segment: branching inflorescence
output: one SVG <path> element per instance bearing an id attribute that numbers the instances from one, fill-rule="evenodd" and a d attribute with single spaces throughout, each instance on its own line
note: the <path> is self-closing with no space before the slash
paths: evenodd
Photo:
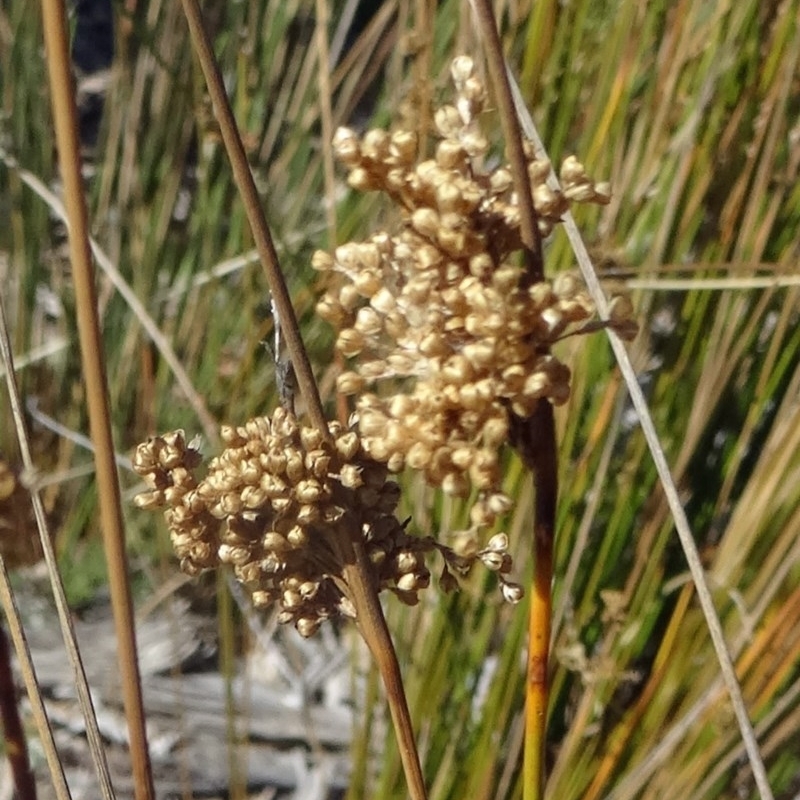
<path id="1" fill-rule="evenodd" d="M 209 462 L 204 479 L 194 475 L 202 460 L 199 451 L 185 440 L 182 430 L 151 439 L 137 447 L 133 461 L 134 470 L 146 480 L 150 489 L 136 497 L 138 507 L 149 509 L 163 508 L 174 548 L 184 571 L 193 574 L 222 565 L 232 566 L 236 578 L 249 588 L 256 606 L 280 604 L 280 622 L 293 622 L 302 635 L 311 636 L 323 620 L 337 614 L 356 615 L 345 584 L 336 538 L 358 536 L 364 545 L 376 590 L 389 588 L 409 605 L 417 603 L 417 592 L 429 584 L 430 577 L 423 554 L 437 548 L 445 558 L 443 581 L 448 588 L 456 583 L 451 570 L 462 575 L 478 558 L 502 575 L 510 569 L 506 537 L 494 536 L 487 547 L 466 557 L 438 544 L 432 537 L 410 536 L 394 514 L 399 497 L 399 484 L 388 480 L 388 467 L 365 454 L 359 435 L 335 422 L 329 423 L 330 440 L 314 428 L 301 426 L 291 413 L 279 407 L 271 418 L 257 417 L 238 427 L 223 426 L 221 433 L 227 448 Z M 513 598 L 518 588 L 503 581 L 505 594 Z"/>
<path id="2" fill-rule="evenodd" d="M 516 603 L 522 588 L 506 579 L 511 567 L 506 534 L 495 534 L 481 550 L 471 536 L 458 552 L 428 536 L 412 536 L 394 515 L 401 490 L 389 477 L 407 467 L 422 471 L 429 483 L 459 497 L 477 493 L 471 512 L 471 534 L 491 524 L 512 505 L 501 489 L 500 449 L 508 441 L 510 413 L 526 419 L 542 397 L 558 404 L 568 399 L 570 372 L 549 350 L 555 341 L 593 317 L 594 306 L 573 276 L 561 275 L 552 283 L 532 283 L 510 257 L 522 247 L 517 204 L 508 167 L 481 168 L 489 147 L 476 122 L 486 97 L 469 58 L 459 57 L 451 68 L 457 91 L 455 104 L 442 106 L 434 115 L 439 137 L 435 158 L 417 163 L 417 139 L 411 132 L 371 130 L 363 138 L 340 128 L 333 143 L 337 157 L 348 167 L 350 185 L 361 191 L 382 190 L 401 208 L 405 222 L 397 234 L 377 233 L 366 242 L 341 245 L 333 255 L 317 251 L 312 262 L 317 269 L 340 273 L 347 281 L 319 301 L 319 314 L 337 328 L 337 348 L 352 364 L 337 380 L 341 393 L 358 396 L 350 427 L 330 421 L 328 435 L 300 423 L 287 409 L 221 429 L 225 450 L 209 462 L 204 478 L 195 476 L 202 457 L 179 430 L 139 445 L 132 463 L 150 489 L 135 500 L 141 508 L 163 509 L 182 568 L 191 574 L 226 564 L 251 591 L 255 605 L 279 604 L 281 622 L 293 622 L 302 635 L 312 635 L 323 620 L 337 614 L 355 615 L 337 537 L 348 537 L 364 548 L 375 590 L 388 589 L 411 605 L 431 580 L 424 554 L 437 550 L 445 560 L 440 581 L 446 590 L 478 560 L 498 574 L 505 599 Z M 562 191 L 548 188 L 549 163 L 530 153 L 529 172 L 541 233 L 547 235 L 573 201 L 607 203 L 609 189 L 590 180 L 574 157 L 566 160 L 561 170 Z M 381 394 L 367 390 L 384 379 L 403 379 Z M 628 305 L 617 305 L 616 321 L 624 324 Z"/>
<path id="3" fill-rule="evenodd" d="M 489 525 L 512 504 L 501 490 L 500 448 L 509 439 L 509 412 L 526 419 L 542 397 L 561 405 L 569 396 L 570 370 L 550 351 L 553 343 L 595 315 L 594 305 L 575 277 L 563 273 L 552 282 L 529 283 L 524 269 L 509 258 L 522 248 L 518 207 L 509 168 L 502 165 L 486 171 L 482 166 L 489 147 L 476 122 L 487 97 L 469 57 L 454 60 L 451 73 L 456 87 L 456 104 L 440 107 L 433 116 L 439 137 L 434 158 L 417 163 L 416 135 L 407 131 L 370 130 L 361 139 L 351 130 L 339 129 L 334 140 L 335 155 L 348 167 L 350 186 L 361 191 L 383 190 L 402 210 L 405 224 L 397 234 L 377 233 L 366 242 L 342 244 L 333 255 L 317 251 L 313 261 L 315 268 L 342 274 L 346 282 L 320 300 L 317 312 L 338 329 L 337 349 L 352 361 L 352 368 L 338 377 L 338 389 L 355 396 L 359 427 L 366 452 L 395 472 L 407 467 L 423 471 L 429 483 L 461 498 L 476 490 L 478 497 L 470 512 L 475 528 Z M 547 183 L 551 163 L 535 158 L 530 147 L 528 169 L 541 235 L 547 235 L 573 202 L 608 203 L 609 187 L 592 182 L 575 158 L 567 158 L 560 171 L 562 190 L 552 190 Z M 368 391 L 377 381 L 410 378 L 379 394 Z M 627 302 L 614 306 L 618 322 L 629 314 Z"/>

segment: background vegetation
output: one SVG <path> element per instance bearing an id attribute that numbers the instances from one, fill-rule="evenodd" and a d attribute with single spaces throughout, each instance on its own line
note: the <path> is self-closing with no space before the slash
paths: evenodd
<path id="1" fill-rule="evenodd" d="M 579 218 L 605 281 L 633 289 L 643 331 L 631 348 L 705 560 L 776 796 L 794 797 L 800 789 L 800 760 L 795 743 L 800 727 L 800 402 L 798 267 L 800 243 L 800 2 L 734 2 L 508 2 L 495 3 L 508 57 L 554 161 L 575 152 L 593 175 L 613 182 L 613 203 Z M 574 371 L 574 397 L 559 413 L 562 491 L 557 550 L 549 793 L 558 798 L 754 797 L 752 781 L 670 518 L 608 349 L 600 335 L 563 344 Z M 106 271 L 99 276 L 111 402 L 120 454 L 156 430 L 209 431 L 209 420 L 238 421 L 274 406 L 273 359 L 261 343 L 272 331 L 269 303 L 177 2 L 115 3 L 115 56 L 108 72 L 85 74 L 78 84 L 87 109 L 105 99 L 97 131 L 86 114 L 86 183 L 96 241 L 166 337 L 195 390 L 188 393 Z M 336 242 L 363 236 L 381 222 L 385 209 L 372 198 L 325 190 L 322 111 L 329 100 L 334 124 L 389 124 L 418 115 L 419 103 L 442 95 L 451 56 L 479 52 L 467 2 L 330 3 L 331 94 L 320 98 L 313 2 L 247 0 L 205 4 L 217 51 L 325 396 L 334 414 L 329 330 L 313 314 L 319 279 L 308 266 L 313 249 L 331 244 L 330 209 L 336 203 Z M 39 412 L 75 433 L 87 429 L 64 232 L 41 190 L 57 181 L 38 14 L 29 2 L 6 0 L 0 9 L 0 274 L 26 398 Z M 388 603 L 433 798 L 518 797 L 525 610 L 501 606 L 493 582 L 477 576 L 459 595 L 429 597 L 414 610 Z M 38 420 L 32 425 L 69 589 L 75 604 L 92 598 L 104 581 L 89 455 L 78 443 Z M 381 704 L 374 703 L 354 748 L 353 796 L 404 797 L 399 760 L 379 740 Z M 166 581 L 171 570 L 162 533 L 147 516 L 131 512 L 128 527 L 130 554 L 143 597 Z M 409 481 L 404 502 L 417 530 L 457 530 L 464 510 Z M 518 571 L 525 573 L 532 491 L 511 459 L 506 483 L 518 506 L 504 527 L 519 541 Z M 574 268 L 565 236 L 557 232 L 548 248 L 548 271 Z M 14 466 L 16 447 L 4 395 L 0 417 L 0 452 Z"/>

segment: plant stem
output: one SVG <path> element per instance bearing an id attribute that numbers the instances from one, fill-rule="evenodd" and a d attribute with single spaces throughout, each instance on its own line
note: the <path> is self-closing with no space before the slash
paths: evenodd
<path id="1" fill-rule="evenodd" d="M 35 782 L 31 771 L 26 740 L 19 713 L 11 663 L 11 655 L 7 636 L 3 626 L 0 622 L 0 714 L 4 735 L 4 747 L 13 776 L 16 796 L 21 800 L 36 800 L 37 795 Z"/>
<path id="2" fill-rule="evenodd" d="M 557 495 L 557 457 L 553 408 L 548 400 L 540 400 L 532 417 L 527 420 L 517 420 L 512 427 L 515 436 L 520 437 L 515 444 L 526 464 L 533 473 L 535 489 L 533 577 L 529 611 L 529 647 L 527 663 L 526 700 L 526 729 L 523 772 L 524 782 L 523 797 L 527 800 L 538 800 L 544 795 L 546 733 L 548 694 L 548 663 L 552 617 L 553 552 Z"/>
<path id="3" fill-rule="evenodd" d="M 349 596 L 356 609 L 358 627 L 380 671 L 386 690 L 391 716 L 411 800 L 426 800 L 427 796 L 401 673 L 394 646 L 367 564 L 367 557 L 361 542 L 354 540 L 343 545 L 349 552 L 342 552 L 342 558 L 345 565 L 344 578 L 349 590 Z"/>
<path id="4" fill-rule="evenodd" d="M 242 198 L 268 284 L 286 336 L 287 348 L 312 422 L 326 437 L 330 436 L 319 393 L 274 246 L 214 55 L 210 40 L 205 31 L 201 13 L 197 0 L 182 0 L 194 46 L 204 74 L 238 189 Z M 413 800 L 426 800 L 426 793 L 398 662 L 362 545 L 355 536 L 352 540 L 339 541 L 341 562 L 344 566 L 344 580 L 356 610 L 358 627 L 377 663 L 387 689 L 388 699 L 410 793 Z"/>
<path id="5" fill-rule="evenodd" d="M 313 424 L 328 439 L 330 435 L 318 389 L 303 341 L 269 228 L 267 224 L 241 139 L 217 64 L 210 39 L 204 28 L 202 14 L 197 0 L 182 0 L 194 48 L 202 69 L 226 150 L 230 161 L 235 182 L 243 203 L 260 259 L 286 341 L 287 349 L 294 368 L 299 388 L 306 404 L 307 412 Z"/>
<path id="6" fill-rule="evenodd" d="M 530 283 L 541 282 L 544 278 L 544 269 L 542 245 L 523 146 L 522 132 L 506 70 L 506 65 L 501 43 L 490 0 L 471 0 L 486 53 L 487 65 L 497 104 L 520 210 L 521 237 L 524 245 L 524 255 Z"/>
<path id="7" fill-rule="evenodd" d="M 547 398 L 539 400 L 533 414 L 525 420 L 510 412 L 510 439 L 526 467 L 532 472 L 536 494 L 533 533 L 533 575 L 529 615 L 529 649 L 527 663 L 523 796 L 527 800 L 542 800 L 545 782 L 545 751 L 548 697 L 548 665 L 552 609 L 553 552 L 558 489 L 558 467 L 553 409 Z M 519 205 L 521 231 L 528 282 L 535 283 L 544 280 L 544 266 L 542 246 L 523 146 L 521 127 L 515 106 L 499 35 L 490 0 L 472 0 L 487 59 L 487 66 L 495 93 Z"/>
<path id="8" fill-rule="evenodd" d="M 46 712 L 42 693 L 37 682 L 32 659 L 4 560 L 0 554 L 0 602 L 6 617 L 8 630 L 16 652 L 21 675 L 25 685 L 33 717 L 48 766 L 53 789 L 56 800 L 71 800 L 69 789 Z M 113 796 L 107 769 L 105 773 L 106 781 L 102 782 L 100 787 L 108 787 L 109 791 L 102 794 L 104 800 L 111 800 Z M 87 724 L 87 734 L 91 747 L 92 729 L 92 721 Z M 1 344 L 8 337 L 0 335 Z M 82 690 L 79 684 L 78 691 Z"/>
<path id="9" fill-rule="evenodd" d="M 68 41 L 64 0 L 43 0 L 42 5 L 50 90 L 68 226 L 69 249 L 75 293 L 82 366 L 91 436 L 95 449 L 96 478 L 103 540 L 108 571 L 124 705 L 129 732 L 135 796 L 139 800 L 154 798 L 154 791 L 145 724 L 135 633 L 135 625 L 127 566 L 124 529 L 118 476 L 112 435 L 102 342 L 97 310 L 97 300 L 88 234 L 87 213 L 83 191 L 76 110 Z"/>

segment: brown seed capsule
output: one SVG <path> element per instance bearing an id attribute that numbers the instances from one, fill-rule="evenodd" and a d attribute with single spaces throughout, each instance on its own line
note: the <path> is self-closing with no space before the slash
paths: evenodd
<path id="1" fill-rule="evenodd" d="M 285 473 L 290 484 L 295 484 L 302 479 L 306 472 L 303 457 L 299 451 L 293 449 L 286 452 L 286 466 Z"/>
<path id="2" fill-rule="evenodd" d="M 348 165 L 356 164 L 360 158 L 360 143 L 357 134 L 351 129 L 339 127 L 334 135 L 332 145 L 334 154 L 337 159 Z"/>
<path id="3" fill-rule="evenodd" d="M 256 589 L 251 594 L 251 599 L 255 607 L 260 608 L 264 608 L 270 605 L 274 602 L 274 596 L 271 592 L 260 589 Z"/>
<path id="4" fill-rule="evenodd" d="M 396 581 L 396 585 L 399 590 L 405 592 L 412 592 L 422 588 L 419 584 L 420 582 L 416 574 L 412 573 L 408 573 L 400 576 Z"/>
<path id="5" fill-rule="evenodd" d="M 340 456 L 346 461 L 349 461 L 356 456 L 360 448 L 359 435 L 352 431 L 348 431 L 338 436 L 335 441 L 335 447 Z"/>
<path id="6" fill-rule="evenodd" d="M 413 444 L 406 455 L 406 463 L 409 468 L 416 470 L 421 470 L 425 469 L 432 459 L 432 452 L 428 446 L 420 441 Z"/>
<path id="7" fill-rule="evenodd" d="M 391 454 L 386 462 L 387 469 L 392 473 L 395 474 L 402 472 L 405 466 L 405 457 L 403 453 L 399 451 Z"/>
<path id="8" fill-rule="evenodd" d="M 286 534 L 286 541 L 294 548 L 298 549 L 306 546 L 309 540 L 308 532 L 300 525 L 293 525 Z"/>
<path id="9" fill-rule="evenodd" d="M 361 150 L 362 156 L 376 162 L 382 162 L 386 160 L 389 155 L 390 147 L 390 137 L 388 133 L 381 129 L 370 129 L 364 136 L 361 145 Z"/>
<path id="10" fill-rule="evenodd" d="M 429 239 L 435 239 L 439 229 L 440 223 L 439 215 L 431 208 L 422 207 L 415 209 L 412 213 L 410 221 L 413 228 L 423 236 Z"/>
<path id="11" fill-rule="evenodd" d="M 357 618 L 357 615 L 355 607 L 352 601 L 346 597 L 342 597 L 339 602 L 338 607 L 339 610 L 342 615 L 355 619 Z"/>
<path id="12" fill-rule="evenodd" d="M 345 357 L 352 357 L 358 355 L 364 348 L 366 344 L 366 338 L 362 331 L 354 328 L 346 328 L 340 332 L 337 340 L 336 347 Z"/>
<path id="13" fill-rule="evenodd" d="M 573 184 L 586 181 L 587 178 L 584 165 L 580 163 L 574 155 L 569 155 L 563 162 L 560 171 L 560 178 L 562 183 L 566 185 Z"/>
<path id="14" fill-rule="evenodd" d="M 443 478 L 441 482 L 442 491 L 446 494 L 459 497 L 466 497 L 469 492 L 469 483 L 466 477 L 461 472 L 449 472 Z"/>
<path id="15" fill-rule="evenodd" d="M 348 184 L 354 189 L 361 192 L 377 191 L 380 187 L 380 181 L 377 175 L 369 169 L 359 166 L 352 168 L 347 179 Z"/>
<path id="16" fill-rule="evenodd" d="M 296 620 L 295 625 L 298 632 L 303 638 L 309 638 L 315 634 L 321 625 L 321 621 L 322 620 L 310 617 L 301 617 Z"/>
<path id="17" fill-rule="evenodd" d="M 364 482 L 362 477 L 363 467 L 353 464 L 345 464 L 341 467 L 339 479 L 344 488 L 355 489 L 363 485 Z"/>
<path id="18" fill-rule="evenodd" d="M 437 145 L 436 154 L 436 161 L 443 169 L 460 171 L 464 169 L 467 163 L 467 154 L 457 139 L 452 139 L 448 138 L 443 140 Z"/>
<path id="19" fill-rule="evenodd" d="M 370 297 L 370 304 L 379 314 L 386 315 L 395 308 L 396 302 L 394 296 L 390 290 L 385 287 L 381 287 Z"/>
<path id="20" fill-rule="evenodd" d="M 502 582 L 501 589 L 504 599 L 511 604 L 516 604 L 521 601 L 524 596 L 524 588 L 518 584 L 509 582 Z"/>
<path id="21" fill-rule="evenodd" d="M 382 286 L 382 279 L 376 270 L 362 269 L 353 277 L 353 286 L 360 296 L 366 298 L 371 298 Z"/>
<path id="22" fill-rule="evenodd" d="M 328 253 L 321 250 L 316 250 L 312 256 L 311 263 L 312 268 L 318 271 L 328 271 L 332 269 L 334 265 L 334 258 Z"/>
<path id="23" fill-rule="evenodd" d="M 307 453 L 304 460 L 304 464 L 307 470 L 315 477 L 321 480 L 325 478 L 328 474 L 331 466 L 331 457 L 326 450 L 318 449 Z"/>
<path id="24" fill-rule="evenodd" d="M 300 481 L 295 488 L 295 495 L 298 501 L 303 504 L 311 504 L 319 502 L 326 494 L 323 486 L 316 478 L 308 478 L 310 479 Z"/>
<path id="25" fill-rule="evenodd" d="M 411 165 L 416 157 L 417 153 L 417 137 L 416 133 L 405 131 L 397 131 L 391 135 L 389 151 L 392 162 L 407 166 Z"/>

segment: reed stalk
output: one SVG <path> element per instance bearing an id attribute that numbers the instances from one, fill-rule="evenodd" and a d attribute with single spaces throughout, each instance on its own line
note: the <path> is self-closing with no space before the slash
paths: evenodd
<path id="1" fill-rule="evenodd" d="M 100 511 L 100 519 L 108 571 L 124 705 L 128 726 L 136 800 L 152 800 L 154 791 L 145 724 L 135 633 L 135 624 L 129 579 L 120 491 L 110 419 L 107 382 L 98 315 L 94 273 L 89 242 L 87 214 L 81 174 L 81 163 L 74 89 L 68 46 L 67 12 L 63 0 L 42 0 L 42 7 L 51 99 L 67 215 L 70 258 L 75 288 L 78 330 L 90 428 L 93 443 Z"/>
<path id="2" fill-rule="evenodd" d="M 309 416 L 315 427 L 327 441 L 331 438 L 315 378 L 300 332 L 296 316 L 238 130 L 215 58 L 210 40 L 205 30 L 199 4 L 194 0 L 182 0 L 194 47 L 205 78 L 240 195 L 242 199 L 281 328 L 285 336 L 288 351 Z M 355 534 L 350 539 L 338 536 L 334 544 L 345 567 L 343 578 L 349 587 L 359 629 L 379 667 L 384 683 L 410 793 L 413 800 L 424 800 L 427 796 L 397 658 L 362 545 Z"/>

